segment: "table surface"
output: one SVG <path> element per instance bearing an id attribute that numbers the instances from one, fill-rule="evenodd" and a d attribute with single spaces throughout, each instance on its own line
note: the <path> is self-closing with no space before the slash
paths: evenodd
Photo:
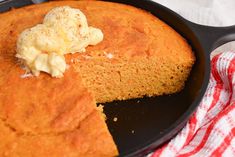
<path id="1" fill-rule="evenodd" d="M 235 25 L 235 1 L 233 0 L 224 0 L 226 1 L 218 0 L 167 0 L 152 0 L 167 7 L 176 12 L 185 18 L 196 23 L 205 25 L 218 26 L 224 26 Z M 219 52 L 230 51 L 234 51 L 235 53 L 235 41 L 226 44 L 220 47 L 213 51 L 212 55 L 218 54 Z"/>

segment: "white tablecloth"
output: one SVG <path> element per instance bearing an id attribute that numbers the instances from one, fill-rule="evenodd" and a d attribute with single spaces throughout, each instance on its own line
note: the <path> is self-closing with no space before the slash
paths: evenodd
<path id="1" fill-rule="evenodd" d="M 153 0 L 173 10 L 178 13 L 185 18 L 196 23 L 213 26 L 226 26 L 235 25 L 235 0 Z M 229 43 L 224 45 L 215 50 L 214 53 L 218 52 L 223 51 L 235 50 L 235 42 L 231 42 Z"/>

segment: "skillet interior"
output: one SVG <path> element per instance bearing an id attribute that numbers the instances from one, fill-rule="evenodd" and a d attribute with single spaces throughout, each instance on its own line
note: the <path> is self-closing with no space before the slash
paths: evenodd
<path id="1" fill-rule="evenodd" d="M 110 1 L 121 3 L 129 4 L 139 8 L 141 8 L 150 12 L 171 26 L 185 38 L 186 38 L 189 43 L 192 47 L 196 57 L 196 62 L 184 89 L 184 90 L 177 94 L 150 98 L 137 99 L 126 101 L 119 101 L 106 104 L 104 110 L 108 118 L 107 121 L 110 131 L 113 136 L 115 141 L 118 146 L 120 152 L 120 156 L 141 156 L 155 149 L 174 136 L 184 125 L 189 117 L 197 107 L 206 89 L 208 83 L 210 70 L 209 59 L 209 52 L 203 48 L 200 42 L 187 21 L 168 9 L 160 5 L 150 1 L 122 0 L 112 0 Z M 112 121 L 114 117 L 118 118 L 117 122 Z"/>

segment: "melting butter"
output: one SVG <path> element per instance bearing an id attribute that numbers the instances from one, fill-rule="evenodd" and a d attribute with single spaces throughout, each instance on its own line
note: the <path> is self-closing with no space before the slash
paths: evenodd
<path id="1" fill-rule="evenodd" d="M 68 6 L 64 6 L 60 7 L 57 7 L 48 12 L 44 18 L 43 23 L 27 29 L 22 32 L 19 37 L 17 41 L 17 52 L 16 57 L 20 58 L 28 69 L 37 77 L 41 71 L 51 74 L 52 77 L 62 77 L 66 69 L 66 64 L 64 55 L 70 53 L 80 53 L 85 52 L 85 48 L 89 45 L 95 45 L 103 40 L 103 34 L 100 29 L 89 26 L 88 25 L 86 17 L 79 9 L 75 9 Z"/>

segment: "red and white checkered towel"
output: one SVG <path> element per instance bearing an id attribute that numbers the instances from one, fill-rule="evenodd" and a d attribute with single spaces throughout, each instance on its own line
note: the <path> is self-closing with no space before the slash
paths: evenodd
<path id="1" fill-rule="evenodd" d="M 209 85 L 205 94 L 199 106 L 195 112 L 191 117 L 184 128 L 181 131 L 181 132 L 168 143 L 161 148 L 155 151 L 152 155 L 152 157 L 187 157 L 191 156 L 198 157 L 218 157 L 222 156 L 227 157 L 231 157 L 235 156 L 235 52 L 226 52 L 215 56 L 211 60 L 211 73 Z"/>

